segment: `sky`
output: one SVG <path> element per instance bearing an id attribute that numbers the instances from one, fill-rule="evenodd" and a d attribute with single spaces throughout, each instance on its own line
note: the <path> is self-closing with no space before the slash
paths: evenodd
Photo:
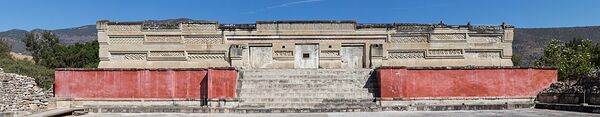
<path id="1" fill-rule="evenodd" d="M 420 23 L 433 24 L 442 21 L 447 24 L 464 25 L 470 22 L 474 25 L 499 25 L 503 22 L 522 28 L 566 27 L 577 26 L 600 26 L 600 0 L 409 0 L 279 0 L 150 0 L 1 0 L 0 5 L 0 31 L 15 29 L 31 30 L 36 29 L 62 29 L 94 24 L 98 20 L 125 21 L 135 21 L 163 19 L 186 18 L 201 20 L 212 20 L 224 23 L 254 23 L 259 20 L 355 20 L 360 23 Z"/>

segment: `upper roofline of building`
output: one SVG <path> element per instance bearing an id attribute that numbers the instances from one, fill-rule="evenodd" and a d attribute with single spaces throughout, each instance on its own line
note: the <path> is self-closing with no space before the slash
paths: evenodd
<path id="1" fill-rule="evenodd" d="M 503 22 L 499 25 L 494 26 L 472 25 L 471 26 L 470 22 L 465 25 L 449 25 L 441 22 L 434 24 L 407 23 L 358 23 L 354 20 L 283 20 L 261 21 L 257 21 L 253 24 L 222 24 L 217 21 L 201 20 L 187 20 L 165 21 L 160 21 L 152 20 L 132 22 L 115 22 L 107 20 L 97 20 L 97 26 L 108 25 L 142 25 L 143 28 L 148 29 L 174 29 L 179 28 L 179 24 L 213 24 L 217 25 L 218 29 L 223 30 L 256 30 L 256 24 L 304 24 L 319 23 L 342 24 L 353 24 L 357 29 L 370 28 L 387 28 L 389 29 L 403 27 L 420 27 L 443 28 L 467 28 L 471 29 L 474 28 L 486 30 L 496 30 L 501 29 L 514 28 L 514 26 L 508 25 Z"/>

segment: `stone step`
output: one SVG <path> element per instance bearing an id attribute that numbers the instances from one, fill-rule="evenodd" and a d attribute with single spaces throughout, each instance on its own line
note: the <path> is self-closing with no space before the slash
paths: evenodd
<path id="1" fill-rule="evenodd" d="M 349 99 L 360 98 L 371 98 L 374 96 L 373 95 L 367 92 L 362 92 L 342 93 L 335 92 L 325 93 L 271 93 L 267 92 L 263 93 L 249 93 L 245 92 L 239 94 L 240 97 L 249 98 L 345 98 Z"/>
<path id="2" fill-rule="evenodd" d="M 240 83 L 245 84 L 267 84 L 265 85 L 272 84 L 364 84 L 368 83 L 367 80 L 353 79 L 264 79 L 260 80 L 256 79 L 254 80 L 240 80 Z"/>
<path id="3" fill-rule="evenodd" d="M 284 83 L 264 84 L 255 84 L 243 83 L 241 87 L 242 89 L 249 88 L 303 88 L 307 89 L 314 88 L 357 88 L 370 87 L 374 85 L 376 84 L 355 84 L 357 83 L 349 84 L 328 84 L 320 83 L 316 84 L 296 83 Z"/>
<path id="4" fill-rule="evenodd" d="M 376 80 L 370 79 L 373 70 L 369 69 L 253 69 L 251 70 L 243 70 L 241 73 L 242 76 L 239 81 L 241 85 L 239 96 L 241 101 L 240 108 L 249 107 L 249 109 L 264 108 L 297 109 L 341 108 L 368 108 L 375 105 L 372 91 L 376 91 L 377 84 Z"/>
<path id="5" fill-rule="evenodd" d="M 244 70 L 243 69 L 242 74 L 246 75 L 246 74 L 250 75 L 259 74 L 271 74 L 276 75 L 280 74 L 293 75 L 308 75 L 312 74 L 327 75 L 337 75 L 344 74 L 363 75 L 367 75 L 369 74 L 373 71 L 369 69 L 365 70 L 357 70 L 337 69 L 325 70 L 321 69 L 317 70 L 313 69 L 312 70 L 292 69 L 270 69 L 268 70 Z"/>
<path id="6" fill-rule="evenodd" d="M 287 74 L 254 74 L 250 75 L 248 74 L 244 74 L 241 79 L 269 79 L 276 78 L 295 79 L 345 79 L 343 78 L 352 79 L 368 79 L 369 77 L 369 75 L 353 75 L 343 74 L 331 75 L 311 74 L 307 75 Z"/>
<path id="7" fill-rule="evenodd" d="M 371 96 L 367 97 L 351 97 L 347 98 L 343 97 L 327 97 L 323 98 L 317 97 L 301 97 L 279 98 L 265 97 L 245 98 L 241 98 L 243 103 L 286 103 L 284 102 L 297 103 L 301 102 L 310 103 L 336 103 L 357 102 L 371 102 L 375 99 Z"/>
<path id="8" fill-rule="evenodd" d="M 341 71 L 345 72 L 352 71 L 361 71 L 365 72 L 369 71 L 373 71 L 373 69 L 271 69 L 265 68 L 267 69 L 246 69 L 241 71 L 245 71 L 255 72 L 259 71 L 261 72 L 264 71 L 296 71 L 309 72 L 313 72 L 317 71 L 322 72 L 337 72 Z"/>
<path id="9" fill-rule="evenodd" d="M 333 92 L 340 93 L 346 93 L 363 92 L 367 92 L 373 89 L 363 88 L 348 88 L 344 89 L 338 88 L 311 88 L 307 89 L 303 88 L 262 88 L 243 88 L 245 89 L 240 89 L 240 94 L 245 93 L 267 93 L 265 92 L 272 93 L 329 93 Z"/>
<path id="10" fill-rule="evenodd" d="M 344 102 L 320 103 L 316 103 L 296 102 L 288 102 L 284 103 L 244 103 L 240 104 L 240 108 L 245 108 L 249 107 L 258 108 L 309 108 L 313 109 L 326 108 L 359 108 L 376 107 L 376 104 L 372 102 Z"/>

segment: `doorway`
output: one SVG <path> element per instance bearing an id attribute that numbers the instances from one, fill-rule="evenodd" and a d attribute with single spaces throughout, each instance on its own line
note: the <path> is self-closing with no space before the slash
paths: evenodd
<path id="1" fill-rule="evenodd" d="M 300 44 L 295 46 L 295 50 L 294 59 L 295 59 L 294 68 L 318 68 L 319 58 L 319 48 L 317 44 Z"/>

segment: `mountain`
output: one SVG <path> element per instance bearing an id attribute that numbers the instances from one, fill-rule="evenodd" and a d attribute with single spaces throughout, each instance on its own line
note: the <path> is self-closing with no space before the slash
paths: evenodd
<path id="1" fill-rule="evenodd" d="M 82 43 L 96 40 L 97 38 L 96 34 L 97 34 L 95 25 L 86 25 L 81 27 L 51 30 L 47 30 L 58 36 L 60 40 L 59 42 L 65 44 L 69 44 Z M 30 54 L 25 49 L 25 44 L 21 41 L 25 38 L 25 34 L 29 31 L 17 29 L 11 29 L 13 30 L 3 31 L 5 32 L 0 32 L 0 39 L 2 39 L 8 41 L 13 47 L 12 51 L 18 53 Z M 31 31 L 42 31 L 42 29 L 35 29 Z"/>
<path id="2" fill-rule="evenodd" d="M 543 49 L 550 40 L 555 39 L 566 41 L 578 36 L 590 39 L 594 42 L 600 42 L 600 26 L 589 26 L 587 27 L 571 27 L 549 28 L 519 28 L 515 29 L 515 33 L 513 45 L 513 53 L 521 56 L 524 62 L 524 66 L 533 65 L 532 62 L 543 53 Z M 79 27 L 62 29 L 52 30 L 48 30 L 59 36 L 60 40 L 60 43 L 66 44 L 70 44 L 94 41 L 97 39 L 95 25 L 87 25 Z M 6 40 L 13 45 L 13 51 L 15 52 L 29 54 L 25 51 L 23 42 L 21 40 L 25 38 L 26 30 L 13 29 L 8 31 L 0 32 L 0 38 Z M 177 19 L 157 20 L 147 20 L 144 22 L 154 22 L 159 23 L 170 22 L 189 21 L 193 19 L 182 18 Z M 31 31 L 39 31 L 42 29 L 35 29 Z"/>
<path id="3" fill-rule="evenodd" d="M 600 26 L 588 26 L 586 27 L 571 27 L 549 28 L 519 28 L 515 29 L 515 33 L 513 45 L 513 53 L 521 55 L 524 61 L 524 66 L 534 65 L 533 63 L 543 52 L 544 47 L 545 47 L 551 39 L 557 39 L 566 42 L 576 37 L 581 37 L 589 39 L 596 43 L 600 42 Z"/>

